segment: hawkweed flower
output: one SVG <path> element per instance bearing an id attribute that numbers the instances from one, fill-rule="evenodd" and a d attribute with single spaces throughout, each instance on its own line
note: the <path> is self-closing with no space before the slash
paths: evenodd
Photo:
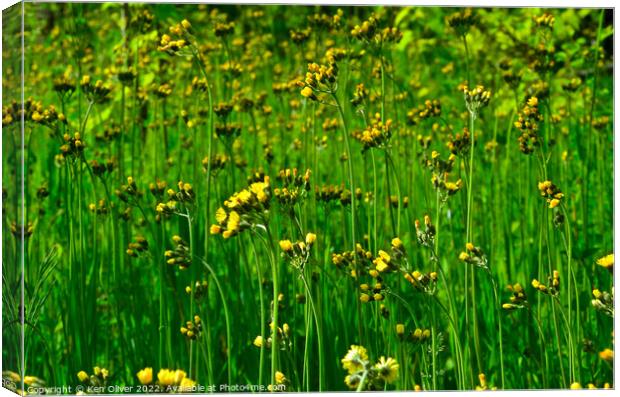
<path id="1" fill-rule="evenodd" d="M 142 385 L 148 385 L 152 383 L 153 379 L 153 371 L 152 367 L 146 367 L 138 372 L 136 375 L 139 381 Z"/>
<path id="2" fill-rule="evenodd" d="M 191 392 L 195 391 L 196 381 L 193 380 L 187 377 L 184 377 L 179 384 L 177 391 L 181 393 L 186 392 Z"/>
<path id="3" fill-rule="evenodd" d="M 460 88 L 463 92 L 467 109 L 474 119 L 478 116 L 480 110 L 488 105 L 491 97 L 491 91 L 486 89 L 483 85 L 478 85 L 474 88 L 470 90 L 467 85 L 464 85 Z"/>
<path id="4" fill-rule="evenodd" d="M 212 225 L 210 229 L 211 234 L 220 234 L 226 239 L 236 235 L 249 228 L 259 225 L 265 225 L 267 221 L 266 217 L 269 209 L 269 200 L 271 196 L 270 180 L 268 176 L 263 176 L 262 181 L 251 182 L 255 179 L 251 179 L 250 184 L 247 188 L 235 193 L 224 201 L 223 207 L 218 208 L 215 214 L 217 224 Z"/>
<path id="5" fill-rule="evenodd" d="M 393 121 L 389 119 L 384 123 L 381 119 L 380 113 L 376 113 L 368 125 L 364 130 L 355 132 L 351 135 L 363 144 L 363 151 L 373 148 L 387 148 L 389 144 L 392 134 L 391 126 Z"/>
<path id="6" fill-rule="evenodd" d="M 162 83 L 164 84 L 157 85 L 154 87 L 153 92 L 157 97 L 162 98 L 166 98 L 172 94 L 173 90 L 173 85 L 170 83 Z"/>
<path id="7" fill-rule="evenodd" d="M 446 145 L 451 154 L 458 156 L 462 156 L 469 152 L 471 145 L 471 138 L 469 130 L 466 126 L 462 132 L 450 137 L 450 138 Z"/>
<path id="8" fill-rule="evenodd" d="M 347 251 L 340 253 L 336 253 L 332 254 L 332 263 L 337 267 L 343 270 L 352 277 L 356 279 L 361 276 L 356 269 L 356 262 L 359 266 L 360 272 L 364 272 L 366 269 L 370 268 L 372 264 L 373 254 L 364 248 L 357 242 L 355 251 Z M 379 275 L 378 271 L 375 270 L 375 276 Z"/>
<path id="9" fill-rule="evenodd" d="M 596 260 L 596 264 L 608 270 L 613 273 L 614 258 L 614 254 L 612 253 L 608 255 L 607 255 Z"/>
<path id="10" fill-rule="evenodd" d="M 59 127 L 59 124 L 68 124 L 65 115 L 56 111 L 55 107 L 51 105 L 45 110 L 41 102 L 29 97 L 23 104 L 23 110 L 21 102 L 13 101 L 9 105 L 2 108 L 2 126 L 7 127 L 21 122 L 21 115 L 23 114 L 25 123 L 33 123 L 45 126 L 56 131 Z"/>
<path id="11" fill-rule="evenodd" d="M 488 261 L 486 256 L 480 247 L 476 247 L 471 243 L 466 243 L 466 250 L 461 252 L 458 259 L 468 264 L 471 264 L 484 269 L 488 269 Z"/>
<path id="12" fill-rule="evenodd" d="M 494 387 L 489 388 L 486 378 L 485 374 L 481 372 L 478 376 L 479 381 L 479 385 L 476 386 L 475 389 L 477 391 L 495 390 L 498 388 Z"/>
<path id="13" fill-rule="evenodd" d="M 383 356 L 381 356 L 378 362 L 374 365 L 374 369 L 377 373 L 378 377 L 387 383 L 393 383 L 398 377 L 398 373 L 399 365 L 396 360 L 390 357 L 386 358 Z"/>
<path id="14" fill-rule="evenodd" d="M 135 241 L 129 243 L 126 250 L 126 254 L 131 257 L 138 257 L 142 253 L 148 250 L 149 247 L 148 242 L 143 236 L 137 236 Z"/>
<path id="15" fill-rule="evenodd" d="M 509 303 L 504 303 L 501 307 L 505 310 L 510 311 L 523 308 L 527 306 L 528 302 L 527 301 L 527 297 L 523 288 L 519 283 L 515 283 L 517 284 L 507 286 L 507 289 L 512 292 Z"/>
<path id="16" fill-rule="evenodd" d="M 214 32 L 215 36 L 220 38 L 224 38 L 233 34 L 234 32 L 235 27 L 235 23 L 232 21 L 228 22 L 217 22 L 214 27 Z"/>
<path id="17" fill-rule="evenodd" d="M 543 284 L 536 279 L 532 279 L 532 287 L 545 294 L 553 296 L 557 296 L 559 294 L 560 284 L 560 278 L 558 270 L 554 270 L 552 276 L 548 276 L 548 285 Z"/>
<path id="18" fill-rule="evenodd" d="M 431 331 L 430 329 L 426 329 L 416 328 L 415 330 L 411 331 L 408 337 L 409 340 L 414 343 L 424 343 L 430 340 L 431 336 Z"/>
<path id="19" fill-rule="evenodd" d="M 427 99 L 424 103 L 419 105 L 415 108 L 408 111 L 407 114 L 407 124 L 415 126 L 419 124 L 423 121 L 432 118 L 441 116 L 441 104 L 438 98 L 433 100 Z"/>
<path id="20" fill-rule="evenodd" d="M 188 46 L 194 42 L 191 32 L 191 24 L 186 19 L 181 22 L 174 25 L 169 28 L 169 34 L 163 34 L 160 39 L 160 42 L 158 47 L 158 51 L 166 52 L 172 55 L 190 55 L 185 50 Z"/>
<path id="21" fill-rule="evenodd" d="M 345 356 L 341 361 L 343 368 L 350 374 L 354 374 L 354 373 L 364 369 L 364 368 L 368 363 L 368 357 L 367 350 L 363 346 L 355 345 L 351 345 L 350 349 Z"/>
<path id="22" fill-rule="evenodd" d="M 308 262 L 310 257 L 312 247 L 316 240 L 316 236 L 313 232 L 306 235 L 305 241 L 300 241 L 293 243 L 289 240 L 283 240 L 279 242 L 280 247 L 282 251 L 282 257 L 289 261 L 291 265 L 301 272 L 303 272 L 305 266 Z"/>
<path id="23" fill-rule="evenodd" d="M 106 202 L 103 198 L 96 203 L 90 203 L 88 207 L 91 212 L 97 215 L 104 215 L 108 213 L 109 212 L 109 208 L 107 207 Z"/>
<path id="24" fill-rule="evenodd" d="M 462 183 L 461 179 L 454 181 L 448 179 L 453 168 L 456 157 L 453 153 L 445 160 L 441 159 L 441 155 L 436 151 L 431 152 L 431 158 L 426 161 L 426 165 L 432 172 L 431 180 L 433 187 L 439 191 L 441 200 L 444 202 L 451 196 L 457 193 L 462 187 Z"/>
<path id="25" fill-rule="evenodd" d="M 308 63 L 307 72 L 303 81 L 298 81 L 297 84 L 301 89 L 300 93 L 304 97 L 315 101 L 319 101 L 318 93 L 328 93 L 332 94 L 336 92 L 337 88 L 337 83 L 338 69 L 337 62 L 346 56 L 344 52 L 329 48 L 325 54 L 326 64 Z"/>
<path id="26" fill-rule="evenodd" d="M 156 182 L 151 182 L 149 185 L 149 190 L 152 195 L 159 200 L 163 200 L 163 196 L 167 189 L 167 183 L 164 181 L 157 180 Z"/>
<path id="27" fill-rule="evenodd" d="M 342 360 L 343 368 L 348 372 L 344 380 L 346 385 L 351 389 L 364 390 L 380 390 L 384 388 L 386 384 L 393 383 L 398 377 L 399 365 L 395 359 L 383 356 L 373 365 L 369 360 L 367 352 L 364 347 L 357 345 L 351 345 L 350 349 Z"/>
<path id="28" fill-rule="evenodd" d="M 519 113 L 517 121 L 514 122 L 514 125 L 521 133 L 518 139 L 520 151 L 525 154 L 530 154 L 534 152 L 536 148 L 541 145 L 541 139 L 538 133 L 539 129 L 539 123 L 543 121 L 543 115 L 538 111 L 539 99 L 537 96 L 531 96 Z"/>
<path id="29" fill-rule="evenodd" d="M 415 289 L 421 292 L 431 295 L 435 293 L 437 281 L 437 273 L 435 272 L 423 273 L 418 270 L 414 270 L 413 272 L 409 273 L 404 273 L 403 276 Z"/>
<path id="30" fill-rule="evenodd" d="M 212 157 L 212 161 L 210 161 L 208 156 L 203 158 L 202 163 L 203 168 L 206 173 L 208 168 L 210 162 L 211 162 L 210 167 L 211 172 L 214 177 L 218 172 L 225 168 L 230 160 L 230 157 L 224 154 L 214 154 Z"/>
<path id="31" fill-rule="evenodd" d="M 135 205 L 140 197 L 143 195 L 143 192 L 139 190 L 135 179 L 130 175 L 127 179 L 127 183 L 120 186 L 120 188 L 115 191 L 115 193 L 121 201 Z"/>
<path id="32" fill-rule="evenodd" d="M 350 32 L 352 37 L 372 46 L 376 48 L 380 48 L 384 45 L 393 43 L 397 43 L 402 39 L 403 35 L 399 29 L 395 27 L 390 27 L 380 28 L 378 18 L 373 14 L 359 25 L 355 25 L 353 29 Z"/>
<path id="33" fill-rule="evenodd" d="M 107 369 L 96 366 L 93 368 L 93 372 L 90 376 L 84 371 L 79 371 L 77 375 L 78 378 L 81 383 L 89 386 L 98 387 L 106 386 L 109 377 L 109 373 Z"/>
<path id="34" fill-rule="evenodd" d="M 614 357 L 614 351 L 611 349 L 607 348 L 600 352 L 599 353 L 599 358 L 606 362 L 613 363 Z"/>
<path id="35" fill-rule="evenodd" d="M 373 261 L 374 266 L 375 264 L 375 268 L 379 273 L 383 273 L 391 269 L 391 259 L 390 255 L 386 252 L 382 250 L 379 250 L 379 254 Z"/>
<path id="36" fill-rule="evenodd" d="M 193 292 L 193 295 L 194 299 L 199 300 L 203 298 L 204 297 L 208 296 L 208 284 L 206 280 L 201 280 L 203 281 L 196 281 L 192 289 L 192 286 L 186 286 L 185 290 L 187 294 L 191 295 Z"/>
<path id="37" fill-rule="evenodd" d="M 397 323 L 399 324 L 396 324 L 396 333 L 399 338 L 402 339 L 405 333 L 405 325 L 401 323 Z"/>
<path id="38" fill-rule="evenodd" d="M 323 13 L 315 13 L 307 17 L 309 25 L 314 27 L 318 29 L 333 31 L 338 29 L 341 25 L 341 20 L 344 13 L 339 7 L 334 14 L 330 15 Z"/>
<path id="39" fill-rule="evenodd" d="M 33 387 L 43 387 L 47 384 L 46 383 L 45 381 L 35 376 L 29 375 L 23 376 L 23 380 L 24 384 Z"/>
<path id="40" fill-rule="evenodd" d="M 69 158 L 75 159 L 81 156 L 83 152 L 86 145 L 82 139 L 80 132 L 76 132 L 72 135 L 65 133 L 63 136 L 63 143 L 60 147 L 60 154 L 63 159 Z"/>
<path id="41" fill-rule="evenodd" d="M 196 382 L 191 379 L 187 377 L 187 373 L 184 371 L 179 369 L 175 370 L 165 369 L 160 369 L 157 375 L 157 385 L 163 388 L 164 391 L 171 392 L 184 392 L 193 391 Z"/>
<path id="42" fill-rule="evenodd" d="M 587 386 L 588 389 L 598 389 L 593 383 L 589 383 Z M 605 382 L 602 388 L 605 389 L 610 389 L 611 387 L 610 383 Z"/>
<path id="43" fill-rule="evenodd" d="M 253 342 L 253 345 L 259 348 L 261 348 L 265 343 L 265 347 L 270 350 L 272 341 L 271 337 L 268 337 L 267 340 L 263 340 L 265 339 L 260 335 L 257 335 Z"/>
<path id="44" fill-rule="evenodd" d="M 191 265 L 192 261 L 189 246 L 180 236 L 176 235 L 171 238 L 175 246 L 173 250 L 166 250 L 164 254 L 166 258 L 166 263 L 173 266 L 178 265 L 181 270 L 187 269 Z"/>
<path id="45" fill-rule="evenodd" d="M 391 195 L 389 198 L 389 204 L 394 208 L 398 208 L 399 206 L 399 199 L 397 195 Z M 402 208 L 404 209 L 408 208 L 409 204 L 409 197 L 407 196 L 403 196 L 402 199 Z M 370 191 L 369 194 L 373 194 Z"/>
<path id="46" fill-rule="evenodd" d="M 62 102 L 69 99 L 75 91 L 76 87 L 75 81 L 71 78 L 71 74 L 69 69 L 60 76 L 54 79 L 53 82 L 52 88 L 58 95 L 61 99 Z"/>
<path id="47" fill-rule="evenodd" d="M 77 373 L 77 376 L 80 382 L 86 382 L 89 378 L 88 374 L 84 371 L 82 370 Z"/>
<path id="48" fill-rule="evenodd" d="M 276 178 L 281 183 L 273 190 L 274 196 L 283 209 L 290 211 L 295 205 L 301 203 L 307 196 L 311 188 L 310 179 L 311 172 L 308 168 L 303 175 L 298 172 L 297 168 L 280 170 Z"/>
<path id="49" fill-rule="evenodd" d="M 354 92 L 353 97 L 350 101 L 352 105 L 357 107 L 361 106 L 365 102 L 368 97 L 369 93 L 369 91 L 365 86 L 363 83 L 360 83 L 356 85 Z M 337 119 L 334 119 L 335 122 L 337 127 Z"/>
<path id="50" fill-rule="evenodd" d="M 387 287 L 383 284 L 381 279 L 376 276 L 377 282 L 371 287 L 367 284 L 361 284 L 360 287 L 361 292 L 360 295 L 360 300 L 362 303 L 375 302 L 379 302 L 384 300 L 385 298 Z"/>
<path id="51" fill-rule="evenodd" d="M 550 181 L 546 180 L 538 183 L 538 188 L 541 196 L 545 198 L 551 209 L 555 208 L 555 207 L 559 206 L 564 195 L 560 189 Z"/>
<path id="52" fill-rule="evenodd" d="M 541 15 L 537 16 L 533 16 L 533 19 L 535 23 L 538 27 L 553 28 L 554 22 L 555 24 L 555 19 L 553 15 L 549 13 L 544 13 Z"/>
<path id="53" fill-rule="evenodd" d="M 279 391 L 277 392 L 285 391 L 287 386 L 289 383 L 289 381 L 284 374 L 280 371 L 276 371 L 275 374 L 275 386 L 273 385 L 269 385 L 268 388 L 269 391 Z"/>
<path id="54" fill-rule="evenodd" d="M 278 326 L 278 342 L 281 350 L 286 350 L 290 346 L 291 342 L 289 339 L 290 337 L 290 328 L 288 324 L 284 323 L 281 328 Z M 265 339 L 263 336 L 259 335 L 255 337 L 252 343 L 255 347 L 260 348 L 264 345 L 266 349 L 270 349 L 272 345 L 272 337 L 270 336 Z M 270 329 L 273 330 L 272 324 L 270 324 Z"/>
<path id="55" fill-rule="evenodd" d="M 112 84 L 105 83 L 101 80 L 97 80 L 93 85 L 90 75 L 84 75 L 80 82 L 80 88 L 84 93 L 90 102 L 99 104 L 111 101 Z"/>
<path id="56" fill-rule="evenodd" d="M 307 41 L 310 36 L 312 32 L 312 28 L 308 27 L 304 29 L 291 29 L 289 32 L 290 39 L 296 44 L 302 44 Z"/>
<path id="57" fill-rule="evenodd" d="M 424 228 L 421 227 L 421 223 L 417 218 L 414 223 L 416 230 L 416 234 L 417 240 L 419 244 L 425 247 L 434 247 L 434 241 L 436 230 L 433 224 L 432 224 L 430 216 L 426 215 L 424 217 Z"/>
<path id="58" fill-rule="evenodd" d="M 613 298 L 614 290 L 612 287 L 611 293 L 603 292 L 598 289 L 594 289 L 592 292 L 593 298 L 591 302 L 594 309 L 603 313 L 613 318 L 614 314 L 614 305 Z"/>
<path id="59" fill-rule="evenodd" d="M 460 36 L 465 36 L 468 32 L 472 26 L 473 26 L 477 23 L 477 19 L 471 8 L 467 8 L 461 11 L 456 12 L 449 16 L 446 20 L 447 24 Z"/>
<path id="60" fill-rule="evenodd" d="M 200 318 L 198 315 L 194 315 L 193 321 L 187 321 L 180 329 L 181 334 L 185 336 L 188 339 L 193 340 L 197 339 L 200 335 L 202 331 L 202 323 Z"/>

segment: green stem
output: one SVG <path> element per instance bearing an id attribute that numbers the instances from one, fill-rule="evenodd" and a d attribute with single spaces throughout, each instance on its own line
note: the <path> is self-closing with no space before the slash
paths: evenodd
<path id="1" fill-rule="evenodd" d="M 305 276 L 302 272 L 300 276 L 301 277 L 307 292 L 309 300 L 312 313 L 314 318 L 315 324 L 317 331 L 318 346 L 319 368 L 319 392 L 323 391 L 323 353 L 322 334 L 312 295 L 312 293 Z"/>
<path id="2" fill-rule="evenodd" d="M 211 266 L 202 258 L 198 258 L 207 270 L 212 276 L 218 290 L 222 302 L 225 319 L 226 327 L 226 348 L 227 366 L 228 384 L 232 384 L 232 373 L 231 350 L 232 352 L 231 344 L 232 340 L 231 333 L 231 327 L 230 316 L 227 303 L 227 299 L 222 289 L 218 278 L 215 272 Z"/>

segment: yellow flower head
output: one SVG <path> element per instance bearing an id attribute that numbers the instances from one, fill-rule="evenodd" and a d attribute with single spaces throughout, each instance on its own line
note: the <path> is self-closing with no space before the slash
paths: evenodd
<path id="1" fill-rule="evenodd" d="M 189 378 L 185 377 L 183 377 L 179 384 L 179 391 L 184 392 L 188 392 L 193 391 L 196 384 L 197 383 L 193 380 Z"/>
<path id="2" fill-rule="evenodd" d="M 77 376 L 81 383 L 82 382 L 86 382 L 89 378 L 88 374 L 84 371 L 79 371 L 77 374 Z"/>
<path id="3" fill-rule="evenodd" d="M 609 362 L 613 362 L 614 357 L 614 353 L 612 349 L 607 348 L 600 352 L 599 353 L 599 357 L 603 360 Z"/>
<path id="4" fill-rule="evenodd" d="M 395 381 L 398 377 L 398 373 L 399 365 L 396 360 L 390 357 L 386 358 L 383 356 L 381 356 L 379 362 L 375 364 L 374 368 L 377 372 L 380 378 L 384 380 L 387 383 L 391 383 Z"/>
<path id="5" fill-rule="evenodd" d="M 301 95 L 306 98 L 311 98 L 313 95 L 313 91 L 311 87 L 307 86 L 305 86 L 301 91 Z"/>
<path id="6" fill-rule="evenodd" d="M 356 374 L 351 374 L 353 375 L 349 375 L 345 376 L 345 383 L 351 390 L 357 389 L 361 380 L 360 376 Z"/>
<path id="7" fill-rule="evenodd" d="M 157 376 L 159 384 L 163 386 L 170 386 L 174 385 L 175 381 L 175 372 L 171 370 L 167 369 L 160 369 Z"/>
<path id="8" fill-rule="evenodd" d="M 306 236 L 306 244 L 309 246 L 313 244 L 316 240 L 316 234 L 312 233 L 308 233 Z"/>
<path id="9" fill-rule="evenodd" d="M 394 248 L 401 248 L 402 246 L 402 241 L 397 237 L 395 238 L 393 238 L 391 243 Z"/>
<path id="10" fill-rule="evenodd" d="M 276 385 L 277 384 L 283 384 L 285 383 L 287 379 L 283 373 L 279 371 L 276 371 L 275 376 Z"/>
<path id="11" fill-rule="evenodd" d="M 612 253 L 610 254 L 605 256 L 597 260 L 596 263 L 597 264 L 607 269 L 612 269 L 614 264 L 614 254 Z"/>
<path id="12" fill-rule="evenodd" d="M 218 225 L 211 225 L 210 229 L 210 233 L 213 234 L 219 234 L 221 231 L 221 227 Z"/>
<path id="13" fill-rule="evenodd" d="M 137 373 L 137 377 L 141 384 L 143 385 L 147 385 L 151 383 L 153 379 L 153 370 L 150 366 L 141 370 Z"/>
<path id="14" fill-rule="evenodd" d="M 293 249 L 293 245 L 291 241 L 289 240 L 282 240 L 279 242 L 280 248 L 283 250 L 281 251 L 287 252 L 291 251 Z"/>
<path id="15" fill-rule="evenodd" d="M 228 220 L 226 227 L 227 230 L 233 232 L 237 230 L 239 226 L 240 218 L 239 214 L 235 211 L 231 211 L 229 215 Z"/>
<path id="16" fill-rule="evenodd" d="M 380 258 L 377 258 L 375 261 L 376 270 L 379 272 L 383 272 L 388 269 L 389 266 Z"/>
<path id="17" fill-rule="evenodd" d="M 341 361 L 344 369 L 348 371 L 349 374 L 353 374 L 358 371 L 363 369 L 368 360 L 367 350 L 363 346 L 355 345 L 351 345 L 350 349 L 345 356 Z"/>
<path id="18" fill-rule="evenodd" d="M 227 215 L 225 211 L 222 207 L 221 207 L 217 209 L 215 216 L 218 223 L 218 224 L 222 225 L 226 221 Z"/>

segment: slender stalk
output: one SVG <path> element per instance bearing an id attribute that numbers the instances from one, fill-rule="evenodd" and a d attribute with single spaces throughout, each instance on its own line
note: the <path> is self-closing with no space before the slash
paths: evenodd
<path id="1" fill-rule="evenodd" d="M 232 384 L 232 369 L 231 354 L 232 348 L 231 343 L 232 341 L 230 316 L 228 307 L 227 303 L 227 299 L 224 293 L 216 273 L 213 269 L 205 260 L 201 258 L 196 258 L 199 259 L 205 268 L 212 276 L 215 283 L 222 302 L 226 326 L 226 349 L 227 365 L 228 385 Z"/>
<path id="2" fill-rule="evenodd" d="M 319 368 L 319 391 L 323 391 L 323 355 L 323 351 L 322 334 L 312 295 L 312 293 L 305 276 L 304 276 L 303 271 L 300 276 L 303 282 L 307 292 L 309 300 L 312 313 L 314 318 L 315 324 L 317 331 L 318 348 Z"/>
<path id="3" fill-rule="evenodd" d="M 356 223 L 355 219 L 356 205 L 356 193 L 351 152 L 349 140 L 349 134 L 346 120 L 343 108 L 342 107 L 335 92 L 330 92 L 336 104 L 340 117 L 343 128 L 343 132 L 348 166 L 348 175 L 351 193 L 351 241 L 352 251 L 356 253 Z M 361 314 L 360 301 L 356 300 L 358 319 L 358 332 L 360 340 L 362 339 Z M 356 277 L 359 277 L 360 271 L 358 261 L 355 259 L 355 265 Z"/>
<path id="4" fill-rule="evenodd" d="M 254 240 L 250 237 L 250 241 L 256 261 L 257 285 L 259 289 L 260 315 L 261 322 L 260 333 L 262 340 L 260 349 L 259 368 L 259 373 L 258 384 L 263 386 L 263 370 L 265 358 L 266 336 L 265 328 L 266 322 L 266 315 L 264 305 L 264 295 L 262 285 L 262 272 L 260 267 L 260 263 Z"/>
<path id="5" fill-rule="evenodd" d="M 469 118 L 470 144 L 470 150 L 467 193 L 467 209 L 466 232 L 466 242 L 472 242 L 472 209 L 473 187 L 473 169 L 474 159 L 475 137 L 475 122 L 476 116 L 475 112 L 469 111 Z M 482 368 L 480 354 L 477 318 L 475 305 L 476 299 L 475 293 L 476 289 L 475 278 L 475 273 L 471 267 L 472 266 L 466 266 L 466 281 L 468 272 L 470 275 L 472 312 L 475 353 L 476 360 L 478 367 L 478 371 L 481 372 Z M 465 290 L 467 295 L 467 285 Z M 467 304 L 465 309 L 468 310 Z"/>

